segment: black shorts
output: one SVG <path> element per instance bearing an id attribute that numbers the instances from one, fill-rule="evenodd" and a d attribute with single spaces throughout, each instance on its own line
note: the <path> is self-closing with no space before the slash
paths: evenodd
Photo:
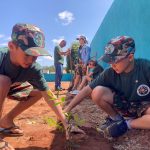
<path id="1" fill-rule="evenodd" d="M 129 102 L 122 97 L 116 94 L 114 96 L 113 106 L 115 110 L 125 117 L 129 117 L 136 118 L 141 117 L 143 114 L 144 116 L 144 112 L 150 107 L 150 101 L 146 101 L 138 102 L 135 101 Z"/>

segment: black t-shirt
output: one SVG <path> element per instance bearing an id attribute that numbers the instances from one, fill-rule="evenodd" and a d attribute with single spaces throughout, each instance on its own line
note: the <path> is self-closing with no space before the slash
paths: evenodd
<path id="1" fill-rule="evenodd" d="M 108 87 L 116 92 L 116 93 L 125 98 L 129 101 L 143 101 L 147 100 L 150 101 L 150 62 L 149 60 L 141 59 L 137 59 L 136 61 L 135 59 L 135 64 L 134 68 L 131 72 L 118 74 L 111 68 L 109 68 L 104 71 L 94 80 L 88 85 L 93 89 L 97 86 L 99 85 Z"/>
<path id="2" fill-rule="evenodd" d="M 36 88 L 40 90 L 41 91 L 45 91 L 49 89 L 48 84 L 47 86 L 46 80 L 45 80 L 42 72 L 41 69 L 40 65 L 38 63 L 34 63 L 28 68 L 24 68 L 13 65 L 10 60 L 10 55 L 9 51 L 5 49 L 4 52 L 2 49 L 0 52 L 0 74 L 7 76 L 11 79 L 12 83 L 12 84 L 18 82 L 23 82 L 27 81 Z"/>
<path id="3" fill-rule="evenodd" d="M 93 71 L 93 79 L 96 79 L 99 74 L 103 71 L 103 68 L 98 64 L 97 64 Z"/>

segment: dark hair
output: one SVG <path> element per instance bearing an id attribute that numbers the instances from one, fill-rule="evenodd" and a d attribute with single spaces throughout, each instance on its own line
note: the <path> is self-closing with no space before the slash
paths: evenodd
<path id="1" fill-rule="evenodd" d="M 93 64 L 95 67 L 97 65 L 97 61 L 95 60 L 90 60 L 89 59 L 88 64 L 90 63 L 94 63 Z"/>

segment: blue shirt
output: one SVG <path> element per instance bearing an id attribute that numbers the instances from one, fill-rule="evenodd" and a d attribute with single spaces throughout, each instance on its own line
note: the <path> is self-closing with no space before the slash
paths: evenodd
<path id="1" fill-rule="evenodd" d="M 82 60 L 83 64 L 84 64 L 88 65 L 87 64 L 90 59 L 90 55 L 91 49 L 89 46 L 85 45 L 81 47 L 81 45 L 78 50 L 78 55 L 81 60 Z"/>

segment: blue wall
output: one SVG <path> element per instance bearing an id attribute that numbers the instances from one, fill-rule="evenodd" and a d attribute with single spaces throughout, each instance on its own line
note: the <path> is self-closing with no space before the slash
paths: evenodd
<path id="1" fill-rule="evenodd" d="M 150 57 L 150 0 L 114 0 L 113 4 L 112 5 L 106 15 L 103 21 L 93 39 L 91 43 L 92 52 L 91 56 L 97 55 L 97 60 L 104 52 L 104 48 L 107 42 L 112 38 L 121 35 L 127 35 L 133 37 L 135 41 L 136 46 L 136 50 L 135 57 L 140 57 L 149 59 Z M 105 67 L 108 65 L 106 64 L 101 62 L 101 66 Z"/>
<path id="2" fill-rule="evenodd" d="M 44 74 L 44 76 L 47 82 L 54 82 L 55 80 L 55 74 Z M 69 74 L 63 74 L 62 81 L 71 81 L 73 76 L 74 75 L 67 73 Z"/>

